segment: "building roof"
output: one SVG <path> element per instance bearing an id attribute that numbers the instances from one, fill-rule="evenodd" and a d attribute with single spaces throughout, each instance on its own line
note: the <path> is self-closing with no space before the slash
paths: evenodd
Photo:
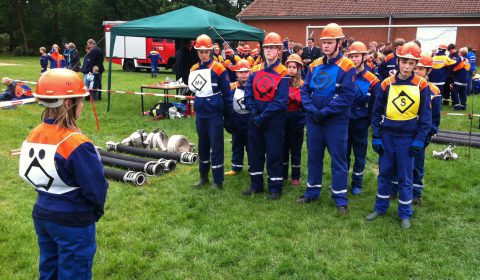
<path id="1" fill-rule="evenodd" d="M 454 2 L 443 0 L 389 0 L 385 1 L 371 0 L 331 0 L 327 1 L 313 0 L 256 0 L 236 16 L 241 19 L 258 19 L 305 18 L 365 17 L 416 17 L 447 16 L 451 17 L 460 16 L 480 16 L 480 0 L 459 0 Z"/>

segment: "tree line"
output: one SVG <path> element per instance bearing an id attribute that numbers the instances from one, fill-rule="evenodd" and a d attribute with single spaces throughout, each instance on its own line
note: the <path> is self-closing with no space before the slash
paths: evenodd
<path id="1" fill-rule="evenodd" d="M 52 44 L 56 43 L 63 47 L 63 43 L 74 42 L 80 52 L 84 51 L 84 43 L 90 38 L 100 41 L 104 35 L 102 22 L 108 20 L 132 20 L 150 16 L 158 15 L 191 5 L 220 14 L 233 19 L 244 8 L 254 0 L 139 0 L 133 1 L 127 0 L 0 0 L 0 52 L 8 52 L 17 55 L 37 55 L 39 46 L 44 46 L 49 50 Z"/>

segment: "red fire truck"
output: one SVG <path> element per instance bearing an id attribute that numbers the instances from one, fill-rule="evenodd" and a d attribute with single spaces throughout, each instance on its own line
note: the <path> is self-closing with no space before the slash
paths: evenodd
<path id="1" fill-rule="evenodd" d="M 159 62 L 159 66 L 167 69 L 174 68 L 175 60 L 175 40 L 156 38 L 146 37 L 116 36 L 115 44 L 112 58 L 112 62 L 116 64 L 122 65 L 123 70 L 128 71 L 138 71 L 142 69 L 150 70 L 150 59 L 147 57 L 151 50 L 155 47 L 162 57 L 164 62 Z M 105 51 L 107 62 L 109 58 L 110 40 L 110 28 L 112 27 L 127 22 L 125 21 L 104 21 L 103 23 L 105 34 Z"/>

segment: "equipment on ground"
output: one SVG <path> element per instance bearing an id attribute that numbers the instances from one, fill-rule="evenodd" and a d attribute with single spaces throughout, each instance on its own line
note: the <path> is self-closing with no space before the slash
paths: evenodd
<path id="1" fill-rule="evenodd" d="M 97 146 L 97 150 L 101 156 L 102 156 L 124 160 L 132 162 L 137 162 L 145 164 L 150 163 L 155 161 L 162 166 L 164 171 L 166 172 L 170 172 L 175 170 L 176 168 L 176 161 L 172 160 L 164 159 L 162 158 L 157 160 L 155 159 L 141 157 L 137 157 L 124 154 L 105 151 L 98 147 Z"/>
<path id="2" fill-rule="evenodd" d="M 444 145 L 444 150 L 439 152 L 435 151 L 433 151 L 433 155 L 436 159 L 437 158 L 444 160 L 456 160 L 458 157 L 458 155 L 452 151 L 457 147 L 455 145 L 451 144 L 449 144 L 446 148 Z"/>
<path id="3" fill-rule="evenodd" d="M 147 182 L 147 178 L 144 173 L 140 172 L 130 171 L 121 170 L 107 167 L 104 167 L 104 174 L 106 178 L 118 181 L 129 182 L 137 186 L 141 186 L 145 184 Z"/>
<path id="4" fill-rule="evenodd" d="M 147 157 L 152 157 L 156 159 L 171 159 L 184 164 L 190 164 L 197 163 L 198 159 L 198 154 L 189 152 L 181 152 L 183 153 L 175 152 L 163 152 L 133 147 L 122 145 L 112 141 L 106 143 L 108 151 L 115 151 L 127 153 Z"/>
<path id="5" fill-rule="evenodd" d="M 104 156 L 100 157 L 101 162 L 105 165 L 112 166 L 129 169 L 135 171 L 140 171 L 144 172 L 149 175 L 160 175 L 164 173 L 164 169 L 162 165 L 161 165 L 155 161 L 145 163 L 135 162 Z"/>

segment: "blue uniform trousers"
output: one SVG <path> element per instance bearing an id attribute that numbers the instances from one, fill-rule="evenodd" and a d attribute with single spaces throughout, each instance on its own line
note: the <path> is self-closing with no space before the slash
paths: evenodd
<path id="1" fill-rule="evenodd" d="M 283 151 L 283 177 L 285 180 L 288 179 L 288 172 L 290 159 L 291 157 L 291 179 L 300 180 L 301 162 L 301 157 L 302 149 L 304 138 L 304 118 L 303 121 L 297 118 L 287 118 L 285 128 L 285 141 Z M 294 113 L 293 111 L 288 113 Z"/>
<path id="2" fill-rule="evenodd" d="M 384 150 L 384 155 L 379 158 L 379 168 L 377 197 L 375 203 L 375 211 L 381 214 L 385 213 L 389 207 L 392 181 L 395 171 L 397 172 L 399 193 L 398 214 L 400 219 L 410 219 L 413 213 L 412 201 L 413 193 L 413 185 L 412 181 L 414 162 L 414 158 L 409 155 L 411 143 L 415 140 L 410 137 L 405 137 L 393 136 L 383 131 L 382 139 Z"/>
<path id="3" fill-rule="evenodd" d="M 82 227 L 74 227 L 62 225 L 50 221 L 34 218 L 34 225 L 38 238 L 38 242 L 40 250 L 39 279 L 43 280 L 58 279 L 91 279 L 92 275 L 91 271 L 96 250 L 96 235 L 95 237 L 96 228 L 95 224 Z"/>
<path id="4" fill-rule="evenodd" d="M 315 123 L 310 116 L 307 119 L 307 138 L 308 160 L 308 176 L 307 187 L 304 196 L 308 198 L 319 198 L 322 186 L 323 162 L 325 149 L 327 149 L 331 157 L 332 183 L 332 192 L 331 196 L 337 207 L 348 205 L 347 191 L 348 185 L 348 166 L 346 157 L 347 149 L 347 145 L 348 123 L 340 124 L 330 124 L 327 122 L 320 124 Z"/>
<path id="5" fill-rule="evenodd" d="M 352 187 L 362 188 L 363 182 L 364 169 L 365 165 L 368 143 L 368 128 L 370 124 L 370 120 L 367 118 L 362 118 L 354 120 L 351 119 L 349 123 L 348 134 L 347 161 L 349 170 L 350 164 L 350 157 L 353 149 L 354 158 L 354 162 L 352 171 L 351 182 Z"/>
<path id="6" fill-rule="evenodd" d="M 232 170 L 237 171 L 241 171 L 244 166 L 244 151 L 247 150 L 247 160 L 248 158 L 248 125 L 250 117 L 250 114 L 240 114 L 234 112 L 232 115 Z"/>
<path id="7" fill-rule="evenodd" d="M 413 182 L 413 198 L 421 198 L 424 187 L 423 183 L 424 173 L 425 154 L 425 150 L 418 152 L 414 157 Z M 398 191 L 398 181 L 396 171 L 394 174 L 391 187 L 392 187 L 391 195 L 397 195 Z"/>
<path id="8" fill-rule="evenodd" d="M 207 178 L 210 168 L 210 163 L 211 161 L 213 180 L 215 184 L 222 184 L 224 180 L 224 143 L 223 120 L 223 116 L 219 114 L 208 118 L 196 118 L 196 126 L 198 138 L 199 169 L 201 178 Z"/>
<path id="9" fill-rule="evenodd" d="M 462 109 L 466 108 L 467 94 L 466 89 L 467 91 L 467 87 L 462 85 L 458 85 L 454 83 L 453 85 L 452 94 L 452 98 L 453 108 L 456 109 Z"/>
<path id="10" fill-rule="evenodd" d="M 282 173 L 283 146 L 285 137 L 285 116 L 282 114 L 277 114 L 266 120 L 264 122 L 260 127 L 256 127 L 253 123 L 249 124 L 248 135 L 249 152 L 248 154 L 250 166 L 251 190 L 259 192 L 264 190 L 263 172 L 265 163 L 265 155 L 266 157 L 266 165 L 268 177 L 268 188 L 270 193 L 281 193 L 283 180 Z"/>
<path id="11" fill-rule="evenodd" d="M 152 76 L 156 76 L 158 72 L 158 61 L 155 63 L 151 63 L 151 70 Z"/>

